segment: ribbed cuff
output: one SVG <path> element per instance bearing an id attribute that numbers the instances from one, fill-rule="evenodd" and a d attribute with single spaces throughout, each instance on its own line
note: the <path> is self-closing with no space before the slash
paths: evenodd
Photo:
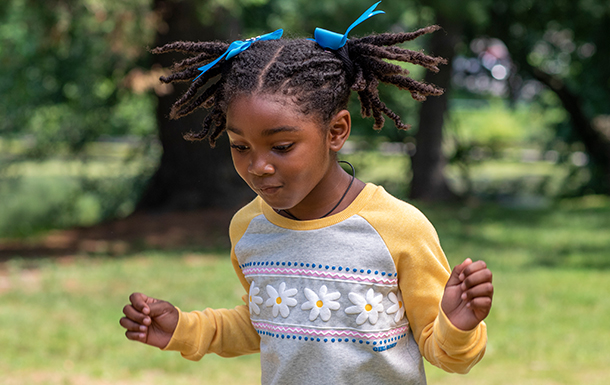
<path id="1" fill-rule="evenodd" d="M 178 351 L 187 356 L 193 355 L 197 351 L 197 347 L 193 343 L 194 340 L 192 332 L 193 329 L 197 323 L 196 315 L 180 311 L 180 309 L 176 308 L 179 313 L 179 319 L 173 334 L 167 346 L 162 349 L 164 351 Z"/>
<path id="2" fill-rule="evenodd" d="M 464 353 L 474 348 L 479 342 L 482 334 L 486 332 L 486 324 L 483 322 L 479 323 L 474 329 L 466 331 L 459 329 L 453 325 L 441 308 L 439 308 L 438 322 L 436 322 L 435 326 L 434 334 L 439 344 L 444 351 L 453 352 L 456 354 Z"/>

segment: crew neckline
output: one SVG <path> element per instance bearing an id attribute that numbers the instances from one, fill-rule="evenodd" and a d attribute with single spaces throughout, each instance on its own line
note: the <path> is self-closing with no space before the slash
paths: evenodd
<path id="1" fill-rule="evenodd" d="M 266 218 L 268 220 L 275 225 L 284 228 L 298 230 L 312 230 L 322 228 L 336 224 L 345 220 L 358 213 L 375 193 L 379 187 L 371 183 L 367 183 L 350 205 L 343 210 L 335 214 L 322 218 L 310 220 L 296 220 L 285 217 L 279 214 L 261 198 L 259 197 L 261 203 L 262 211 Z"/>

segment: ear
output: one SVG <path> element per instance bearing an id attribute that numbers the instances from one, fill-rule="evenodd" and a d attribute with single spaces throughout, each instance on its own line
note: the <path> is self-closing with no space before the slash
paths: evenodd
<path id="1" fill-rule="evenodd" d="M 334 152 L 338 152 L 343 146 L 349 137 L 351 130 L 351 116 L 348 110 L 342 110 L 333 117 L 330 123 L 330 128 L 328 134 L 328 139 L 329 149 Z"/>

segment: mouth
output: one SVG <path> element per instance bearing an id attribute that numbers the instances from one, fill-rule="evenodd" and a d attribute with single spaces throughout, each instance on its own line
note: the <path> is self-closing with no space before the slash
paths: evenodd
<path id="1" fill-rule="evenodd" d="M 279 186 L 265 186 L 255 187 L 255 191 L 256 191 L 260 194 L 268 196 L 273 195 L 279 191 L 282 187 L 282 186 L 277 185 Z"/>

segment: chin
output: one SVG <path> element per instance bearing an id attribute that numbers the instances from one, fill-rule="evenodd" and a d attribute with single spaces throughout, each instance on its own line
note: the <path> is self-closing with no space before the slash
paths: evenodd
<path id="1" fill-rule="evenodd" d="M 288 202 L 279 200 L 266 198 L 263 196 L 259 195 L 270 207 L 277 211 L 282 210 L 289 210 L 294 207 L 295 207 L 297 203 L 292 202 Z"/>

